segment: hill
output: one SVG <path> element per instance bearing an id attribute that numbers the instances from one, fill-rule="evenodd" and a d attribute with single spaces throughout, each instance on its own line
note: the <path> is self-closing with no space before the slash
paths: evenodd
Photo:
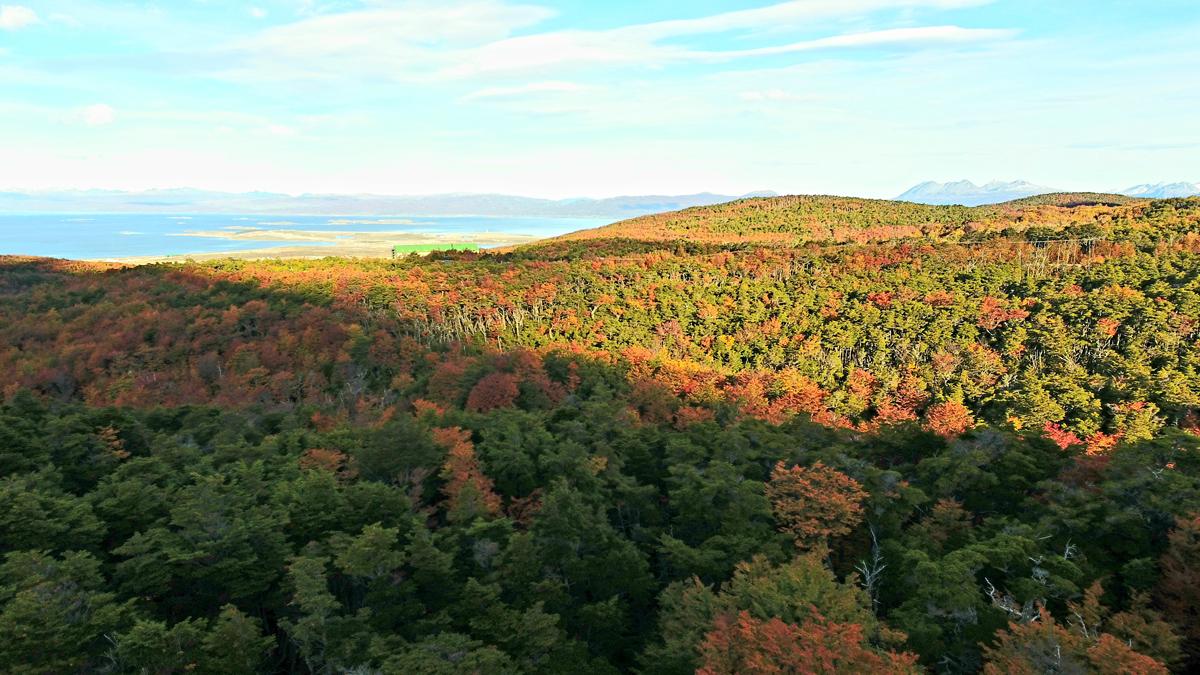
<path id="1" fill-rule="evenodd" d="M 1091 206 L 1115 206 L 1133 203 L 1141 199 L 1122 194 L 1085 192 L 1054 192 L 1017 199 L 1005 203 L 1009 207 L 1048 206 L 1066 207 Z"/>
<path id="2" fill-rule="evenodd" d="M 969 207 L 828 196 L 787 196 L 749 199 L 646 216 L 565 235 L 549 241 L 554 242 L 606 239 L 625 239 L 641 241 L 685 241 L 701 244 L 748 244 L 793 245 L 815 242 L 832 243 L 891 241 L 901 239 L 958 239 L 1003 231 L 1018 232 L 1033 228 L 1060 230 L 1094 223 L 1107 219 L 1133 217 L 1132 207 L 1139 201 L 1125 196 L 1094 193 L 1053 193 L 992 205 Z"/>

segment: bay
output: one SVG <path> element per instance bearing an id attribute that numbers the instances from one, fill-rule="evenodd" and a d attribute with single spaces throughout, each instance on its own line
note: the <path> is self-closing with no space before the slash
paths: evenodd
<path id="1" fill-rule="evenodd" d="M 441 236 L 486 234 L 494 246 L 517 242 L 527 237 L 544 238 L 608 224 L 608 219 L 582 218 L 448 216 L 335 216 L 183 214 L 40 214 L 0 214 L 0 254 L 38 256 L 77 259 L 104 259 L 146 256 L 164 256 L 226 252 L 288 245 L 274 238 L 255 239 L 253 233 L 270 231 L 337 232 L 394 232 L 407 236 L 418 235 Z M 194 236 L 190 233 L 214 234 L 219 232 L 242 233 L 236 241 L 217 236 Z M 305 246 L 321 246 L 320 242 L 305 242 Z"/>

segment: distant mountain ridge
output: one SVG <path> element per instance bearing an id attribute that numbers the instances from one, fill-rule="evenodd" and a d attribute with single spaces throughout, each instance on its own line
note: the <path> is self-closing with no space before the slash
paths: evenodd
<path id="1" fill-rule="evenodd" d="M 759 192 L 735 196 L 714 194 L 621 196 L 601 199 L 584 198 L 555 200 L 496 194 L 458 193 L 417 196 L 310 194 L 297 196 L 266 192 L 229 193 L 182 188 L 139 192 L 96 190 L 32 192 L 0 192 L 0 212 L 205 213 L 304 215 L 365 215 L 557 217 L 599 217 L 628 218 L 660 212 L 729 202 L 740 198 L 774 196 L 773 192 Z"/>
<path id="2" fill-rule="evenodd" d="M 1038 195 L 1061 192 L 1057 189 L 1038 185 L 1022 180 L 1005 182 L 993 181 L 980 186 L 968 180 L 943 183 L 929 181 L 919 184 L 898 196 L 896 200 L 933 205 L 954 205 L 975 206 L 1000 203 Z"/>
<path id="3" fill-rule="evenodd" d="M 1064 192 L 1059 189 L 1038 185 L 1022 180 L 1008 181 L 993 181 L 979 186 L 966 179 L 945 183 L 927 181 L 916 185 L 897 197 L 896 200 L 933 205 L 954 205 L 975 206 L 995 204 L 1036 196 Z M 1176 182 L 1137 185 L 1114 193 L 1121 195 L 1143 199 L 1158 199 L 1179 198 L 1200 195 L 1200 183 Z"/>
<path id="4" fill-rule="evenodd" d="M 1153 199 L 1181 198 L 1200 195 L 1200 183 L 1180 182 L 1170 183 L 1144 184 L 1134 186 L 1121 191 L 1121 194 L 1133 197 Z"/>

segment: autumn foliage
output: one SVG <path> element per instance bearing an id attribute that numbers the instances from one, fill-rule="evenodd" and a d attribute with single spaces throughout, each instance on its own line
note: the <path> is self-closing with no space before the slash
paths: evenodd
<path id="1" fill-rule="evenodd" d="M 1161 662 L 1135 651 L 1119 639 L 1108 633 L 1088 634 L 1062 626 L 1043 608 L 1037 618 L 1031 622 L 1011 624 L 1007 630 L 998 634 L 995 645 L 984 647 L 986 662 L 983 669 L 984 675 L 1041 675 L 1054 672 L 1089 672 L 1101 675 L 1166 675 L 1169 671 Z"/>
<path id="2" fill-rule="evenodd" d="M 932 406 L 927 410 L 925 424 L 928 429 L 934 433 L 947 438 L 952 438 L 960 435 L 974 426 L 975 420 L 969 409 L 960 402 L 952 401 L 946 401 Z"/>
<path id="3" fill-rule="evenodd" d="M 775 465 L 765 489 L 780 529 L 792 535 L 798 547 L 808 548 L 829 538 L 847 534 L 861 521 L 863 512 L 862 503 L 869 494 L 854 479 L 818 461 L 810 467 L 796 466 L 788 469 L 783 461 Z"/>
<path id="4" fill-rule="evenodd" d="M 841 624 L 828 621 L 813 608 L 811 619 L 800 625 L 786 623 L 777 618 L 762 621 L 741 610 L 735 617 L 724 613 L 716 618 L 713 629 L 706 635 L 701 647 L 703 666 L 696 671 L 698 675 L 744 675 L 868 673 L 921 673 L 914 654 L 879 651 L 866 645 L 862 627 L 856 624 Z"/>
<path id="5" fill-rule="evenodd" d="M 1030 312 L 1020 308 L 1008 308 L 1003 300 L 992 296 L 987 296 L 982 301 L 979 310 L 978 325 L 986 330 L 995 330 L 1005 323 L 1012 321 L 1019 321 L 1028 317 Z"/>
<path id="6" fill-rule="evenodd" d="M 337 450 L 321 448 L 313 448 L 306 451 L 301 457 L 299 463 L 302 469 L 319 470 L 345 478 L 353 478 L 357 473 L 350 464 L 350 458 L 345 454 Z"/>
<path id="7" fill-rule="evenodd" d="M 962 672 L 1164 672 L 1200 671 L 1200 374 L 1200 201 L 1053 196 L 986 208 L 941 207 L 810 197 L 750 200 L 659 216 L 507 251 L 396 260 L 216 261 L 139 267 L 0 257 L 0 670 L 22 672 L 694 673 L 910 672 Z"/>
<path id="8" fill-rule="evenodd" d="M 495 494 L 492 481 L 484 473 L 474 452 L 474 447 L 468 431 L 456 427 L 433 429 L 433 436 L 436 443 L 447 449 L 447 456 L 441 473 L 446 482 L 443 490 L 447 498 L 447 510 L 450 517 L 459 520 L 469 520 L 474 517 L 488 517 L 498 515 L 501 509 L 500 497 Z"/>
<path id="9" fill-rule="evenodd" d="M 496 409 L 510 407 L 514 404 L 519 394 L 518 381 L 517 377 L 509 373 L 495 372 L 482 378 L 470 391 L 466 403 L 466 409 L 479 412 L 485 412 Z"/>
<path id="10" fill-rule="evenodd" d="M 1071 431 L 1064 429 L 1058 424 L 1051 422 L 1046 422 L 1043 428 L 1043 432 L 1045 436 L 1057 445 L 1060 449 L 1065 450 L 1083 444 L 1083 440 Z"/>

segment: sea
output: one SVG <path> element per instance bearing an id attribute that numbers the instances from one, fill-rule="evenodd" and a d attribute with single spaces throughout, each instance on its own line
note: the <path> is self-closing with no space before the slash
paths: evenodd
<path id="1" fill-rule="evenodd" d="M 527 236 L 543 238 L 608 224 L 609 219 L 575 218 L 457 216 L 338 216 L 175 214 L 0 214 L 0 254 L 41 256 L 76 259 L 104 259 L 146 256 L 166 256 L 221 252 L 296 245 L 317 246 L 321 243 L 190 236 L 188 232 L 252 232 L 259 230 L 337 231 L 342 232 L 392 232 L 423 235 L 490 234 L 499 242 L 512 235 L 515 241 Z"/>

